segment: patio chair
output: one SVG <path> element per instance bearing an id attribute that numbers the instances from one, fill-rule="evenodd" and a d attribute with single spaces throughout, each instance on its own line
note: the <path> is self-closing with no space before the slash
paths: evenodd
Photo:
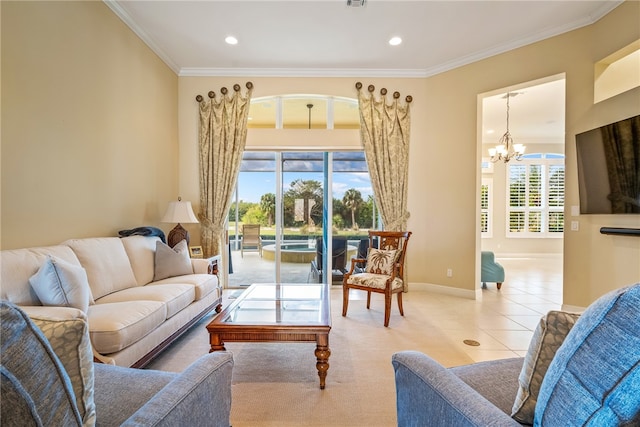
<path id="1" fill-rule="evenodd" d="M 342 282 L 344 273 L 346 272 L 347 256 L 347 239 L 344 237 L 332 237 L 332 281 Z M 311 261 L 311 272 L 318 283 L 322 283 L 323 279 L 322 271 L 324 263 L 323 258 L 323 241 L 322 237 L 318 237 L 316 241 L 316 259 Z"/>
<path id="2" fill-rule="evenodd" d="M 404 289 L 404 263 L 409 239 L 412 233 L 408 231 L 399 232 L 389 231 L 369 231 L 369 247 L 366 259 L 352 258 L 350 271 L 343 275 L 343 302 L 342 317 L 347 315 L 349 299 L 349 289 L 355 289 L 367 291 L 367 309 L 370 308 L 371 292 L 384 294 L 385 300 L 384 326 L 388 327 L 390 316 L 392 295 L 397 294 L 398 305 L 400 314 L 404 315 L 402 303 L 402 293 Z M 355 273 L 356 264 L 366 262 L 365 271 L 361 273 Z M 377 238 L 379 249 L 374 248 L 374 242 Z"/>
<path id="3" fill-rule="evenodd" d="M 354 257 L 358 259 L 356 263 L 354 271 L 356 273 L 361 273 L 365 272 L 366 262 L 369 247 L 370 243 L 368 238 L 364 238 L 359 241 L 357 255 Z M 377 240 L 373 240 L 373 248 L 378 248 Z"/>
<path id="4" fill-rule="evenodd" d="M 261 257 L 262 255 L 262 240 L 260 234 L 260 224 L 244 224 L 242 227 L 241 254 L 242 258 L 246 249 L 247 248 L 256 249 Z"/>

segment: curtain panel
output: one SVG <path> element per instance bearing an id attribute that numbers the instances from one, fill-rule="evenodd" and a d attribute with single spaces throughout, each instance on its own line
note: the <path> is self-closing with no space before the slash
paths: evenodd
<path id="1" fill-rule="evenodd" d="M 199 104 L 199 167 L 200 207 L 198 218 L 201 224 L 201 244 L 205 257 L 221 254 L 221 245 L 228 212 L 235 187 L 246 140 L 248 115 L 253 84 L 247 81 L 245 95 L 242 94 L 240 85 L 234 84 L 234 93 L 229 96 L 227 88 L 221 88 L 221 96 L 218 101 L 214 92 L 210 91 L 206 100 L 200 94 L 195 98 Z"/>
<path id="2" fill-rule="evenodd" d="M 377 100 L 373 93 L 375 88 L 372 84 L 367 87 L 368 93 L 364 92 L 362 83 L 358 82 L 356 86 L 360 111 L 361 139 L 364 149 L 374 194 L 384 225 L 384 229 L 388 231 L 405 231 L 409 214 L 407 209 L 408 187 L 408 167 L 410 132 L 410 110 L 409 106 L 412 100 L 412 96 L 406 96 L 404 105 L 399 102 L 400 92 L 394 92 L 392 102 L 388 104 L 386 98 L 387 90 L 383 87 Z"/>

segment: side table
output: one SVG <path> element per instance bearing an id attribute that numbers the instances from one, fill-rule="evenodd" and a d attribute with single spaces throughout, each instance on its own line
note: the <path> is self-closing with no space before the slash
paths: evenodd
<path id="1" fill-rule="evenodd" d="M 198 264 L 201 260 L 207 263 L 207 274 L 214 275 L 218 278 L 218 284 L 220 287 L 220 292 L 222 292 L 222 289 L 220 285 L 220 280 L 219 273 L 222 262 L 221 255 L 217 255 L 206 258 L 202 259 L 202 258 L 198 259 Z M 222 309 L 222 305 L 218 304 L 215 309 L 216 313 L 220 313 Z M 201 273 L 204 267 L 201 262 Z"/>
<path id="2" fill-rule="evenodd" d="M 221 255 L 216 255 L 205 259 L 208 261 L 208 274 L 210 274 L 218 276 L 219 272 L 219 269 L 221 265 L 222 261 Z"/>

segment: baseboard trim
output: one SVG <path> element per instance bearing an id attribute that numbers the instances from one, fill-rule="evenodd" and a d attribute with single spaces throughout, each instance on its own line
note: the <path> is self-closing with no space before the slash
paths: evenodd
<path id="1" fill-rule="evenodd" d="M 562 304 L 562 311 L 577 313 L 582 313 L 586 308 L 584 307 L 566 304 Z"/>
<path id="2" fill-rule="evenodd" d="M 505 259 L 505 260 L 510 259 L 522 259 L 520 258 L 533 259 L 540 258 L 545 259 L 562 258 L 563 253 L 513 253 L 511 252 L 507 253 L 503 253 L 495 252 L 495 257 Z"/>
<path id="3" fill-rule="evenodd" d="M 446 286 L 429 283 L 421 283 L 409 282 L 409 293 L 413 290 L 429 291 L 430 292 L 447 295 L 469 299 L 475 300 L 480 298 L 482 291 L 481 289 L 472 290 L 455 288 Z"/>

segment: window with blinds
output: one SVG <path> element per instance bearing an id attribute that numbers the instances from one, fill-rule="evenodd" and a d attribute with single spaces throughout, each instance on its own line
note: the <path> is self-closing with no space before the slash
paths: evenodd
<path id="1" fill-rule="evenodd" d="M 564 185 L 565 179 L 564 155 L 545 153 L 524 155 L 521 162 L 508 164 L 507 183 L 508 198 L 507 211 L 507 237 L 561 237 L 564 229 Z"/>

